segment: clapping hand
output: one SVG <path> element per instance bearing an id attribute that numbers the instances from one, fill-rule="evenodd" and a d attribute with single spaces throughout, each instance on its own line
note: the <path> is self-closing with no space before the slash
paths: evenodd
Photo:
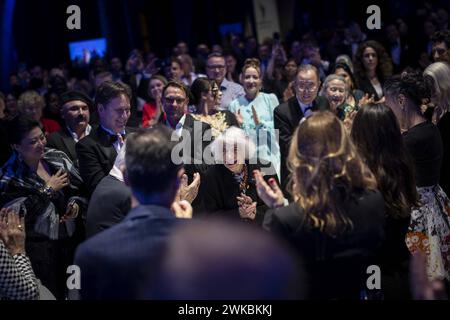
<path id="1" fill-rule="evenodd" d="M 254 220 L 256 216 L 256 207 L 257 203 L 252 200 L 252 198 L 242 193 L 241 196 L 236 197 L 239 208 L 240 217 L 243 218 Z"/>
<path id="2" fill-rule="evenodd" d="M 25 224 L 24 217 L 19 217 L 18 213 L 11 209 L 2 208 L 0 211 L 0 238 L 4 243 L 6 247 L 12 255 L 20 254 L 25 252 Z"/>
<path id="3" fill-rule="evenodd" d="M 200 184 L 200 174 L 198 173 L 194 173 L 193 178 L 194 178 L 192 183 L 188 185 L 188 178 L 186 174 L 182 174 L 181 180 L 176 199 L 176 201 L 180 201 L 185 200 L 191 203 L 194 201 L 197 196 Z"/>
<path id="4" fill-rule="evenodd" d="M 243 117 L 240 112 L 240 108 L 238 111 L 234 113 L 235 116 L 238 123 L 239 127 L 242 127 L 243 123 L 244 122 Z"/>
<path id="5" fill-rule="evenodd" d="M 172 203 L 171 210 L 175 215 L 177 218 L 184 219 L 191 219 L 193 215 L 193 209 L 191 205 L 188 201 L 184 200 L 181 201 Z"/>

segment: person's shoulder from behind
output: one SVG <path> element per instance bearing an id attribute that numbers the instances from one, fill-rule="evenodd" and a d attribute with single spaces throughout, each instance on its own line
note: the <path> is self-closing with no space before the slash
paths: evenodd
<path id="1" fill-rule="evenodd" d="M 361 190 L 354 194 L 356 200 L 356 204 L 357 210 L 353 212 L 349 212 L 349 214 L 356 214 L 357 216 L 364 217 L 360 219 L 365 223 L 370 225 L 373 222 L 383 222 L 385 215 L 385 204 L 384 199 L 380 191 L 376 189 L 372 190 L 367 189 L 365 190 Z"/>
<path id="2" fill-rule="evenodd" d="M 270 209 L 266 212 L 264 220 L 263 227 L 267 230 L 277 233 L 295 233 L 304 222 L 304 213 L 297 203 L 293 202 L 289 204 L 289 205 L 274 209 Z"/>

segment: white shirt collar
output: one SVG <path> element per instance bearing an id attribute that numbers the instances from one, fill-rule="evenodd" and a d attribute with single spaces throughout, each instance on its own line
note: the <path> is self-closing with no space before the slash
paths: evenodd
<path id="1" fill-rule="evenodd" d="M 78 142 L 79 140 L 79 138 L 76 132 L 72 131 L 67 125 L 67 129 L 68 131 L 71 135 L 75 142 Z M 85 136 L 89 135 L 91 131 L 92 127 L 88 124 L 85 130 Z"/>

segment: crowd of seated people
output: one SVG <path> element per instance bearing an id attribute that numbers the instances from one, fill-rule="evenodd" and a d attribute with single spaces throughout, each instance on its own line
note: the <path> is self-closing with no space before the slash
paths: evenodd
<path id="1" fill-rule="evenodd" d="M 198 44 L 196 55 L 190 55 L 187 43 L 180 42 L 165 59 L 133 49 L 124 65 L 119 57 L 93 62 L 86 78 L 75 78 L 64 65 L 47 71 L 38 66 L 11 75 L 11 86 L 0 100 L 0 299 L 42 299 L 47 293 L 59 300 L 74 298 L 66 288 L 67 268 L 74 264 L 81 268 L 81 289 L 75 296 L 81 299 L 385 299 L 440 298 L 449 292 L 450 274 L 450 32 L 445 22 L 424 19 L 425 37 L 413 45 L 406 21 L 399 19 L 385 27 L 386 39 L 370 39 L 355 22 L 342 33 L 337 28 L 332 43 L 325 45 L 319 33 L 310 32 L 281 43 L 277 37 L 258 44 L 253 37 L 243 41 L 235 36 L 222 46 Z M 380 266 L 381 286 L 375 289 L 366 287 L 368 266 Z M 239 283 L 245 288 L 235 293 L 232 283 Z M 436 281 L 443 292 L 429 291 Z M 425 282 L 414 278 L 423 275 Z"/>

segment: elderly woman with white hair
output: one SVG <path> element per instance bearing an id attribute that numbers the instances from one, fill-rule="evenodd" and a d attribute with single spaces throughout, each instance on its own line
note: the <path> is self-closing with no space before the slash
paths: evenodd
<path id="1" fill-rule="evenodd" d="M 263 178 L 268 180 L 272 178 L 278 181 L 275 169 L 272 166 L 268 167 L 262 167 L 257 163 L 255 143 L 247 136 L 243 130 L 236 127 L 230 127 L 211 144 L 211 148 L 216 164 L 209 167 L 202 181 L 203 185 L 202 193 L 202 197 L 204 204 L 205 215 L 210 216 L 219 216 L 234 219 L 240 219 L 246 221 L 252 221 L 258 224 L 262 224 L 265 211 L 267 208 L 257 195 L 253 171 L 260 170 L 267 175 Z"/>
<path id="2" fill-rule="evenodd" d="M 426 111 L 425 114 L 430 113 L 429 115 L 433 123 L 438 127 L 441 134 L 444 154 L 443 157 L 440 180 L 440 184 L 447 195 L 450 195 L 450 169 L 449 165 L 450 161 L 450 83 L 450 67 L 446 64 L 442 62 L 437 62 L 428 66 L 424 71 L 424 77 L 430 79 L 433 87 L 431 101 L 432 108 L 428 108 L 431 112 Z"/>
<path id="3" fill-rule="evenodd" d="M 344 120 L 350 112 L 355 111 L 357 107 L 349 105 L 346 101 L 349 94 L 350 93 L 348 85 L 345 79 L 337 74 L 332 74 L 327 76 L 325 80 L 319 93 L 320 96 L 326 97 L 330 105 L 332 111 L 336 114 L 339 119 Z"/>

